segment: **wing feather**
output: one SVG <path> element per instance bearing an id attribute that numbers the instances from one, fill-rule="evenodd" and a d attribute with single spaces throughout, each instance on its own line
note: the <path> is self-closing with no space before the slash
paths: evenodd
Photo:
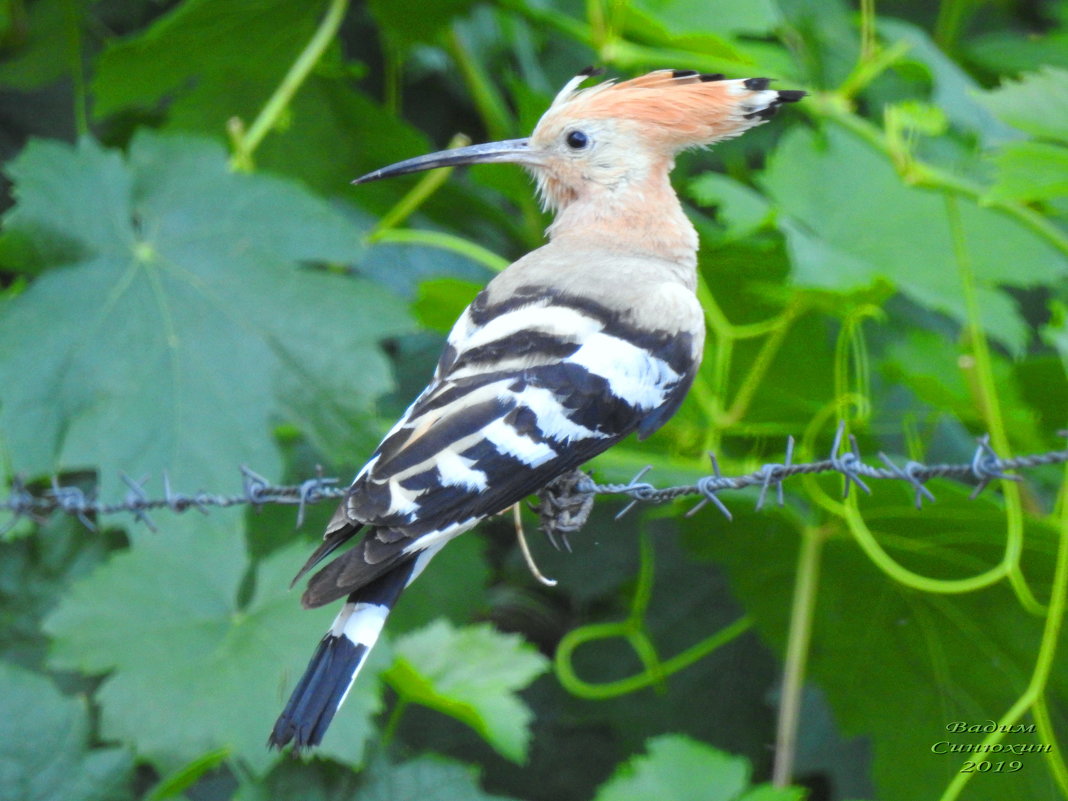
<path id="1" fill-rule="evenodd" d="M 432 381 L 386 438 L 353 484 L 336 520 L 352 527 L 338 526 L 312 558 L 322 559 L 362 526 L 369 528 L 363 540 L 311 579 L 304 603 L 316 606 L 349 593 L 427 548 L 438 544 L 539 490 L 557 476 L 574 469 L 637 430 L 646 435 L 666 420 L 682 400 L 694 373 L 693 343 L 684 337 L 627 328 L 615 314 L 584 299 L 572 302 L 551 289 L 527 288 L 497 310 L 475 302 L 458 321 Z M 547 321 L 543 328 L 529 328 L 537 320 Z"/>

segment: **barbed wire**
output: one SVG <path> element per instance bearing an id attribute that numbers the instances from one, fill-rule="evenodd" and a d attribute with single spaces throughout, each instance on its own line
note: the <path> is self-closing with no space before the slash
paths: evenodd
<path id="1" fill-rule="evenodd" d="M 709 503 L 714 504 L 729 520 L 732 514 L 716 494 L 723 490 L 736 490 L 757 486 L 761 488 L 756 507 L 758 511 L 764 506 L 769 489 L 775 487 L 777 505 L 784 505 L 783 481 L 791 476 L 834 472 L 841 474 L 845 481 L 843 496 L 847 498 L 853 485 L 870 495 L 871 491 L 864 479 L 903 480 L 914 488 L 914 504 L 921 509 L 923 500 L 934 501 L 934 496 L 924 484 L 934 477 L 976 482 L 970 497 L 974 500 L 992 481 L 1003 479 L 1018 481 L 1020 477 L 1005 472 L 1048 465 L 1068 463 L 1068 449 L 1008 458 L 1001 458 L 991 447 L 988 434 L 979 438 L 971 460 L 965 463 L 944 463 L 926 464 L 911 460 L 900 466 L 882 451 L 877 454 L 884 466 L 878 467 L 863 462 L 856 437 L 849 435 L 850 450 L 841 453 L 845 424 L 839 424 L 828 458 L 810 463 L 793 463 L 794 437 L 788 437 L 784 463 L 765 463 L 756 471 L 740 476 L 722 476 L 715 454 L 709 454 L 714 474 L 699 479 L 694 484 L 658 489 L 640 481 L 649 468 L 642 471 L 628 484 L 580 484 L 577 489 L 598 494 L 627 494 L 633 501 L 622 509 L 619 516 L 630 510 L 637 501 L 661 503 L 689 495 L 702 495 L 701 501 L 686 514 L 691 516 Z"/>
<path id="2" fill-rule="evenodd" d="M 795 439 L 789 436 L 783 462 L 766 462 L 758 470 L 739 476 L 723 476 L 716 455 L 710 454 L 713 472 L 691 484 L 659 488 L 642 480 L 651 467 L 644 468 L 628 483 L 599 483 L 581 471 L 573 471 L 558 478 L 538 494 L 542 528 L 554 543 L 582 527 L 589 515 L 594 495 L 625 495 L 631 499 L 616 516 L 621 517 L 639 503 L 663 504 L 686 496 L 700 496 L 700 501 L 685 514 L 690 517 L 711 503 L 730 520 L 731 512 L 719 496 L 722 491 L 760 487 L 756 510 L 763 509 L 770 489 L 775 488 L 777 505 L 784 505 L 783 482 L 790 477 L 834 472 L 844 476 L 844 496 L 848 497 L 852 485 L 870 495 L 866 480 L 901 480 L 913 486 L 915 507 L 922 508 L 923 500 L 935 501 L 925 482 L 938 477 L 974 483 L 973 499 L 995 479 L 1020 480 L 1007 472 L 1047 465 L 1068 463 L 1068 449 L 1002 459 L 990 445 L 989 436 L 980 437 L 970 462 L 926 464 L 911 460 L 900 466 L 883 452 L 877 453 L 883 467 L 864 463 L 856 438 L 849 435 L 849 448 L 843 452 L 844 423 L 838 427 L 828 458 L 814 462 L 793 463 Z M 187 494 L 173 491 L 168 474 L 163 473 L 163 498 L 151 498 L 144 487 L 148 479 L 135 480 L 121 473 L 128 490 L 122 502 L 103 502 L 79 486 L 61 485 L 57 477 L 45 491 L 31 492 L 20 478 L 16 478 L 7 497 L 0 501 L 0 511 L 6 511 L 11 517 L 0 529 L 0 537 L 24 518 L 42 522 L 59 513 L 75 517 L 91 530 L 98 528 L 92 518 L 127 512 L 151 530 L 158 530 L 148 512 L 168 510 L 179 514 L 193 508 L 207 515 L 211 507 L 297 505 L 297 526 L 302 526 L 307 506 L 344 497 L 348 490 L 336 478 L 319 475 L 293 485 L 277 485 L 242 465 L 243 491 L 233 494 L 202 492 Z"/>

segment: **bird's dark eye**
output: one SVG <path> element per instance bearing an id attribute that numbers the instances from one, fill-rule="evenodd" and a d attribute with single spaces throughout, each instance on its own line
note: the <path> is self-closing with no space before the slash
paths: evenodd
<path id="1" fill-rule="evenodd" d="M 584 132 L 577 130 L 573 130 L 568 133 L 565 140 L 567 145 L 574 150 L 580 150 L 586 147 L 589 143 L 589 138 Z"/>

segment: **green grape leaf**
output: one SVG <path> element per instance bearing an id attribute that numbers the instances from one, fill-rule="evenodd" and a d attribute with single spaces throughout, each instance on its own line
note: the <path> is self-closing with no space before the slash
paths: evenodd
<path id="1" fill-rule="evenodd" d="M 888 578 L 843 530 L 822 545 L 809 660 L 808 680 L 823 690 L 844 736 L 869 739 L 876 797 L 885 801 L 912 801 L 952 782 L 968 759 L 1023 760 L 1020 772 L 983 773 L 972 778 L 966 795 L 979 801 L 1024 801 L 1051 796 L 1053 785 L 1040 751 L 1020 755 L 950 752 L 948 746 L 966 747 L 980 742 L 983 733 L 954 732 L 950 727 L 961 721 L 982 726 L 1006 713 L 1025 688 L 1039 652 L 1044 620 L 1026 613 L 1005 581 L 979 591 L 949 594 L 917 591 Z M 968 488 L 936 480 L 928 485 L 938 498 L 933 507 L 915 510 L 908 487 L 884 485 L 857 503 L 881 547 L 906 568 L 940 580 L 979 575 L 1002 558 L 1005 536 L 1004 510 L 991 497 L 968 501 Z M 686 535 L 687 545 L 727 570 L 734 595 L 744 604 L 766 642 L 782 654 L 788 638 L 800 524 L 788 513 L 770 515 L 736 508 L 735 521 L 712 537 L 696 523 Z M 1022 568 L 1031 588 L 1041 600 L 1048 599 L 1057 535 L 1045 526 L 1028 526 Z M 1054 730 L 1068 724 L 1066 656 L 1058 653 L 1047 690 Z M 1037 732 L 1006 733 L 1003 743 L 1038 749 L 1043 741 Z M 802 718 L 799 747 L 803 750 L 812 731 Z M 825 489 L 841 486 L 827 479 Z"/>
<path id="2" fill-rule="evenodd" d="M 359 234 L 336 210 L 291 183 L 273 177 L 231 173 L 222 148 L 199 139 L 143 134 L 134 139 L 127 160 L 85 139 L 76 148 L 54 142 L 33 142 L 10 168 L 19 201 L 7 218 L 4 236 L 36 244 L 35 269 L 49 268 L 6 304 L 0 330 L 0 380 L 0 427 L 15 470 L 31 476 L 76 467 L 97 466 L 104 497 L 117 494 L 119 471 L 135 476 L 169 474 L 175 487 L 187 491 L 232 487 L 243 462 L 266 476 L 277 475 L 281 461 L 268 433 L 281 412 L 299 426 L 317 419 L 319 399 L 344 393 L 349 416 L 370 409 L 375 398 L 392 388 L 391 370 L 379 340 L 409 329 L 405 305 L 389 291 L 369 281 L 314 268 L 311 264 L 346 262 L 359 254 Z"/>
<path id="3" fill-rule="evenodd" d="M 780 788 L 769 785 L 761 785 L 754 788 L 740 797 L 739 801 L 805 801 L 807 794 L 804 788 L 796 787 Z"/>
<path id="4" fill-rule="evenodd" d="M 223 4 L 208 0 L 194 0 L 176 5 L 139 34 L 113 41 L 98 58 L 92 81 L 94 115 L 101 118 L 131 107 L 153 107 L 168 97 L 177 107 L 169 110 L 173 116 L 196 112 L 197 107 L 215 110 L 219 132 L 225 131 L 226 112 L 248 118 L 283 77 L 287 69 L 306 44 L 325 9 L 325 2 L 292 3 L 287 0 L 231 0 Z"/>
<path id="5" fill-rule="evenodd" d="M 302 610 L 296 593 L 288 592 L 289 579 L 306 552 L 303 543 L 276 552 L 258 565 L 252 599 L 243 607 L 237 603 L 248 565 L 243 543 L 229 531 L 204 530 L 191 532 L 168 531 L 116 556 L 72 588 L 44 626 L 54 640 L 51 661 L 55 667 L 93 674 L 111 671 L 96 696 L 102 710 L 103 736 L 136 743 L 142 756 L 171 771 L 209 751 L 223 747 L 255 773 L 263 772 L 278 757 L 264 745 L 270 728 L 336 609 Z M 370 717 L 379 710 L 378 684 L 373 678 L 377 663 L 373 658 L 328 732 L 320 752 L 357 764 L 372 730 Z"/>
<path id="6" fill-rule="evenodd" d="M 923 305 L 963 323 L 967 317 L 946 198 L 942 194 L 906 185 L 886 158 L 849 133 L 830 127 L 823 137 L 796 128 L 786 135 L 771 160 L 763 181 L 785 214 L 782 224 L 798 284 L 847 292 L 864 288 L 877 280 L 889 283 Z M 1068 271 L 1068 259 L 1005 214 L 958 199 L 957 204 L 969 265 L 976 278 L 984 326 L 990 334 L 1017 351 L 1026 343 L 1027 327 L 1010 296 L 1001 291 L 1000 286 L 1030 287 L 1058 280 Z"/>
<path id="7" fill-rule="evenodd" d="M 361 801 L 424 801 L 431 798 L 435 801 L 509 801 L 505 797 L 487 794 L 479 787 L 477 770 L 471 766 L 437 756 L 424 756 L 396 765 L 390 765 L 381 760 L 372 763 L 367 772 L 366 780 L 361 789 L 359 797 Z"/>
<path id="8" fill-rule="evenodd" d="M 1068 142 L 1068 70 L 1052 67 L 1045 67 L 1037 72 L 1028 74 L 1018 81 L 1007 81 L 998 88 L 979 96 L 980 100 L 1001 120 L 1036 137 Z"/>
<path id="9" fill-rule="evenodd" d="M 664 801 L 800 801 L 802 795 L 798 788 L 756 788 L 747 793 L 751 768 L 744 758 L 729 755 L 710 746 L 681 735 L 663 735 L 647 741 L 647 754 L 634 757 L 620 767 L 612 777 L 599 788 L 594 801 L 645 801 L 653 798 Z"/>
<path id="10" fill-rule="evenodd" d="M 103 251 L 131 247 L 129 232 L 125 230 L 119 214 L 130 202 L 131 178 L 119 153 L 105 150 L 85 139 L 75 152 L 58 142 L 33 142 L 20 156 L 5 166 L 5 172 L 14 184 L 13 194 L 18 204 L 5 215 L 0 242 L 0 256 L 5 269 L 30 273 L 86 261 Z M 16 312 L 21 299 L 18 295 L 9 301 L 4 318 Z"/>
<path id="11" fill-rule="evenodd" d="M 46 677 L 0 661 L 0 801 L 104 801 L 125 796 L 132 776 L 133 761 L 130 753 L 122 748 L 89 749 L 90 721 L 88 705 L 84 698 L 73 698 L 62 695 Z"/>
<path id="12" fill-rule="evenodd" d="M 141 32 L 111 43 L 99 58 L 94 78 L 94 113 L 100 117 L 142 107 L 164 107 L 163 129 L 195 132 L 222 140 L 228 122 L 237 117 L 249 125 L 305 45 L 325 10 L 326 2 L 294 3 L 287 0 L 237 0 L 225 3 L 196 1 L 179 4 Z M 370 184 L 353 192 L 347 182 L 363 173 L 428 149 L 427 138 L 352 86 L 354 66 L 331 49 L 304 83 L 256 154 L 257 166 L 299 178 L 318 191 L 334 194 L 343 191 L 370 208 L 382 208 L 396 200 L 396 189 Z"/>
<path id="13" fill-rule="evenodd" d="M 41 630 L 41 621 L 55 606 L 62 594 L 71 583 L 89 572 L 106 558 L 108 551 L 105 537 L 87 537 L 84 527 L 75 517 L 55 516 L 38 526 L 25 521 L 27 530 L 15 538 L 15 530 L 4 533 L 7 541 L 0 542 L 0 659 L 35 668 L 44 663 L 48 642 Z"/>
<path id="14" fill-rule="evenodd" d="M 62 0 L 39 0 L 25 7 L 26 20 L 23 24 L 26 40 L 13 52 L 4 52 L 4 61 L 0 65 L 0 83 L 6 87 L 26 91 L 47 85 L 69 74 L 71 67 L 70 52 L 79 47 L 76 25 L 71 24 L 72 9 Z M 0 35 L 0 41 L 8 37 Z M 15 10 L 9 5 L 8 11 Z"/>
<path id="15" fill-rule="evenodd" d="M 451 278 L 442 278 L 424 281 L 419 284 L 417 297 L 412 309 L 422 325 L 427 328 L 445 333 L 449 331 L 464 309 L 470 304 L 483 286 L 474 282 Z"/>
<path id="16" fill-rule="evenodd" d="M 296 177 L 316 190 L 331 195 L 341 195 L 367 209 L 383 213 L 397 201 L 401 188 L 394 182 L 378 182 L 352 187 L 350 181 L 374 169 L 433 149 L 425 135 L 365 94 L 354 90 L 348 77 L 313 74 L 305 83 L 288 108 L 288 124 L 272 131 L 256 152 L 256 163 L 261 168 Z M 223 105 L 218 115 L 213 110 L 197 105 L 174 108 L 171 120 L 173 127 L 210 132 L 216 130 L 217 116 L 232 113 L 233 106 Z M 440 202 L 448 213 L 457 208 L 454 200 L 451 205 L 434 196 L 423 210 Z M 444 188 L 443 195 L 460 191 L 453 185 Z M 370 218 L 359 221 L 369 227 L 374 220 Z M 473 203 L 471 193 L 465 193 L 465 201 Z"/>
<path id="17" fill-rule="evenodd" d="M 389 629 L 397 633 L 409 631 L 426 625 L 442 616 L 460 625 L 469 621 L 479 613 L 485 611 L 488 605 L 485 589 L 490 579 L 490 571 L 484 554 L 485 540 L 476 533 L 455 539 L 437 555 L 422 580 L 415 582 L 407 588 L 389 618 Z"/>
<path id="18" fill-rule="evenodd" d="M 995 182 L 987 194 L 987 199 L 996 201 L 1009 200 L 1028 202 L 1068 196 L 1068 148 L 1060 145 L 1031 141 L 1006 144 L 994 157 L 998 170 Z"/>
<path id="19" fill-rule="evenodd" d="M 401 45 L 409 45 L 421 42 L 433 42 L 437 35 L 454 17 L 467 12 L 476 0 L 442 0 L 438 2 L 422 4 L 417 14 L 413 14 L 410 6 L 388 0 L 370 0 L 368 6 L 372 15 L 379 24 L 383 32 Z"/>
<path id="20" fill-rule="evenodd" d="M 929 72 L 932 85 L 930 103 L 942 111 L 954 124 L 972 132 L 984 142 L 992 144 L 1012 139 L 1017 135 L 1011 128 L 1001 123 L 976 97 L 980 92 L 981 86 L 939 47 L 921 27 L 902 20 L 883 17 L 879 21 L 880 35 L 892 45 L 902 41 L 908 44 L 907 58 L 914 63 L 920 64 Z"/>
<path id="21" fill-rule="evenodd" d="M 509 801 L 505 797 L 487 794 L 479 787 L 477 770 L 472 766 L 434 755 L 426 755 L 401 763 L 391 763 L 382 758 L 374 759 L 359 775 L 345 767 L 319 761 L 313 768 L 291 760 L 283 760 L 266 776 L 256 782 L 244 781 L 232 801 L 275 801 L 279 799 L 298 799 L 305 801 L 424 801 Z"/>
<path id="22" fill-rule="evenodd" d="M 1041 31 L 1013 31 L 997 30 L 971 37 L 967 42 L 962 42 L 969 61 L 982 67 L 993 74 L 1016 74 L 1033 71 L 1044 66 L 1068 68 L 1068 32 L 1063 28 Z"/>
<path id="23" fill-rule="evenodd" d="M 403 699 L 429 707 L 459 720 L 477 731 L 498 753 L 515 762 L 524 761 L 530 735 L 528 726 L 533 714 L 514 694 L 548 669 L 547 660 L 516 635 L 502 634 L 488 625 L 476 625 L 457 629 L 441 619 L 424 628 L 395 640 L 396 660 L 384 678 Z"/>
<path id="24" fill-rule="evenodd" d="M 983 426 L 981 411 L 976 408 L 969 381 L 970 375 L 960 367 L 961 348 L 947 347 L 945 331 L 917 326 L 910 329 L 887 345 L 880 371 L 886 379 L 915 393 L 916 399 L 967 425 Z M 1007 428 L 1013 432 L 1014 446 L 1022 450 L 1046 448 L 1048 432 L 1059 425 L 1048 419 L 1045 433 L 1036 416 L 1035 400 L 1022 395 L 1019 377 L 1013 374 L 1017 363 L 996 350 L 991 356 L 993 374 Z M 1043 392 L 1048 404 L 1061 400 L 1056 393 L 1063 385 L 1065 379 L 1046 374 L 1042 380 Z"/>
<path id="25" fill-rule="evenodd" d="M 725 240 L 730 241 L 745 238 L 767 223 L 772 218 L 772 206 L 766 198 L 751 188 L 742 183 L 722 174 L 709 171 L 694 180 L 687 187 L 688 194 L 701 205 L 717 207 L 717 219 L 723 223 L 726 229 Z"/>
<path id="26" fill-rule="evenodd" d="M 709 3 L 702 0 L 642 0 L 631 5 L 631 13 L 637 12 L 654 20 L 673 36 L 702 35 L 714 30 L 720 37 L 738 34 L 766 35 L 782 21 L 782 13 L 774 0 L 759 0 L 743 3 Z"/>
<path id="27" fill-rule="evenodd" d="M 98 58 L 92 82 L 94 115 L 100 118 L 148 108 L 162 115 L 161 128 L 171 131 L 193 132 L 223 140 L 228 125 L 236 118 L 250 125 L 309 40 L 328 3 L 283 0 L 232 0 L 224 3 L 196 0 L 178 4 L 142 31 L 111 42 Z M 340 47 L 331 47 L 309 75 L 256 152 L 256 166 L 296 177 L 319 192 L 345 195 L 365 207 L 381 212 L 396 202 L 398 189 L 388 183 L 365 185 L 354 191 L 347 183 L 365 172 L 431 149 L 424 134 L 352 86 L 362 66 L 341 56 Z M 413 15 L 407 6 L 386 4 L 388 13 L 412 30 L 434 18 L 440 4 L 430 4 Z M 444 208 L 446 217 L 456 204 L 434 197 L 427 209 Z M 461 192 L 449 186 L 441 194 L 447 197 Z M 475 203 L 472 193 L 462 193 L 465 203 Z"/>
<path id="28" fill-rule="evenodd" d="M 222 140 L 228 123 L 237 117 L 249 126 L 307 42 L 326 7 L 326 2 L 292 2 L 288 0 L 231 0 L 225 3 L 197 0 L 178 4 L 139 33 L 111 42 L 100 56 L 93 76 L 94 112 L 98 118 L 142 107 L 164 109 L 163 129 L 196 132 Z M 356 64 L 343 61 L 338 51 L 329 49 L 256 152 L 256 164 L 300 179 L 316 190 L 334 194 L 346 189 L 362 202 L 372 198 L 378 207 L 395 201 L 395 190 L 370 184 L 353 193 L 346 184 L 362 173 L 428 149 L 426 137 L 352 87 Z M 425 8 L 414 16 L 406 6 L 399 6 L 411 24 L 430 16 Z"/>

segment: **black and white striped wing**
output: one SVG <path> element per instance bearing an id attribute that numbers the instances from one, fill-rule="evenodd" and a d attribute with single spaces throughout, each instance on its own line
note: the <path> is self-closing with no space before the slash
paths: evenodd
<path id="1" fill-rule="evenodd" d="M 437 547 L 485 518 L 505 509 L 634 432 L 644 436 L 657 428 L 678 408 L 692 380 L 695 363 L 692 338 L 684 334 L 638 330 L 621 322 L 618 315 L 586 299 L 570 298 L 550 289 L 526 290 L 491 308 L 481 294 L 455 325 L 432 382 L 392 430 L 357 477 L 323 544 L 306 569 L 346 540 L 362 525 L 372 528 L 361 542 L 312 578 L 303 600 L 314 607 L 346 595 L 396 565 Z"/>

